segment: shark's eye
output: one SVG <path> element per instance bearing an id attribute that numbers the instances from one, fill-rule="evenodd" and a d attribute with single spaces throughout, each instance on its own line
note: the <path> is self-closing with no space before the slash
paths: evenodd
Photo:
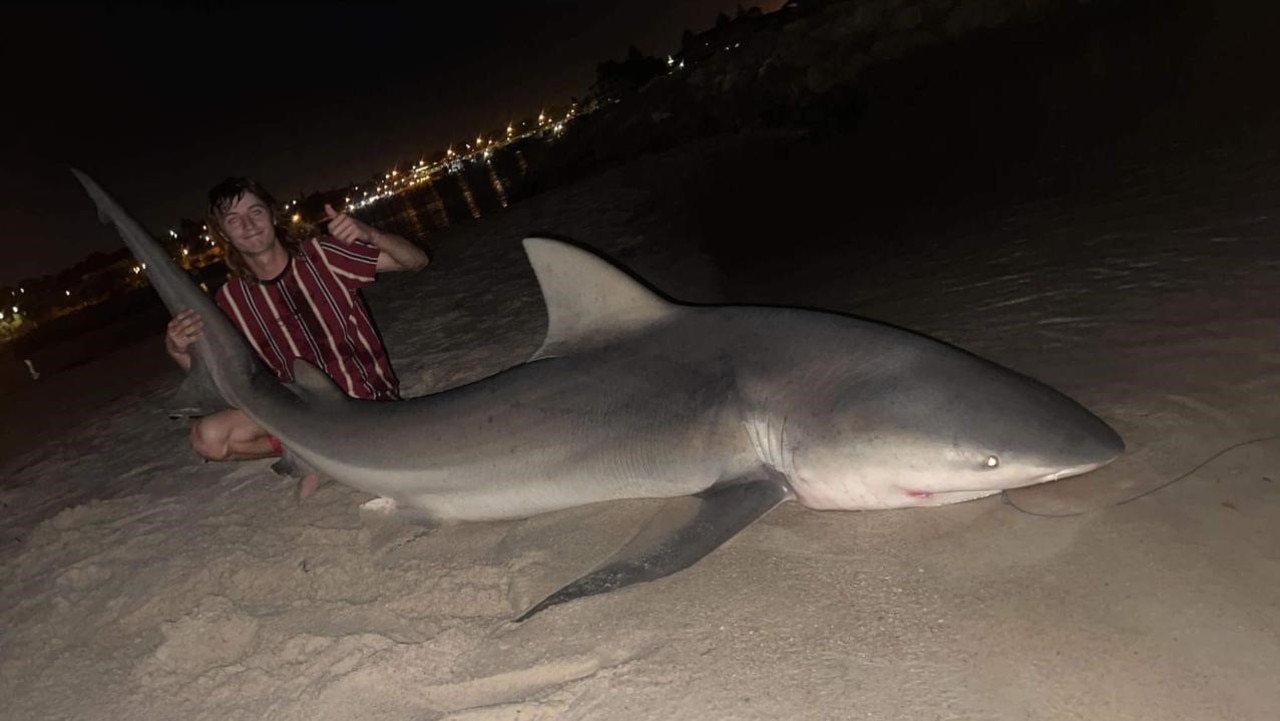
<path id="1" fill-rule="evenodd" d="M 985 465 L 989 468 L 994 468 L 998 466 L 1000 462 L 998 457 L 994 455 L 989 455 L 985 461 Z"/>

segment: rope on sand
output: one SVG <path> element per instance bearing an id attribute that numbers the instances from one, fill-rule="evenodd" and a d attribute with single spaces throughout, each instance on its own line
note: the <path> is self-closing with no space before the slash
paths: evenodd
<path id="1" fill-rule="evenodd" d="M 1174 478 L 1128 498 L 1118 501 L 1109 507 L 1115 507 L 1127 504 L 1173 485 L 1191 476 L 1212 462 L 1233 451 L 1246 446 L 1272 441 L 1280 440 L 1280 435 L 1272 435 L 1243 441 L 1222 449 L 1188 471 Z M 1027 515 L 1049 518 L 1058 518 L 1071 517 L 1083 515 L 1093 511 L 1080 511 L 1058 514 L 1036 512 L 1025 509 L 1017 505 L 1010 497 L 1007 490 L 1001 492 L 1002 501 L 1016 510 Z"/>

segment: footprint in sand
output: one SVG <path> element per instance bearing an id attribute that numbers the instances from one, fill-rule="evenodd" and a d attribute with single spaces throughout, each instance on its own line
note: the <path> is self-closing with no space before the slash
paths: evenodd
<path id="1" fill-rule="evenodd" d="M 632 661 L 647 654 L 659 640 L 646 634 L 624 634 L 603 645 L 586 641 L 577 649 L 565 648 L 576 644 L 562 640 L 550 648 L 520 640 L 527 637 L 521 628 L 512 630 L 504 639 L 485 646 L 470 657 L 456 660 L 454 666 L 457 681 L 426 686 L 421 692 L 428 704 L 451 721 L 495 721 L 558 718 L 592 688 L 613 683 L 609 679 L 625 672 Z"/>
<path id="2" fill-rule="evenodd" d="M 461 682 L 439 685 L 423 689 L 423 693 L 433 707 L 454 715 L 447 718 L 472 721 L 507 718 L 507 711 L 517 713 L 512 718 L 538 718 L 527 715 L 529 710 L 543 705 L 516 701 L 536 696 L 545 691 L 592 676 L 608 665 L 604 659 L 588 656 L 565 659 Z M 546 711 L 558 704 L 548 698 Z"/>
<path id="3" fill-rule="evenodd" d="M 224 666 L 244 659 L 255 650 L 258 641 L 259 621 L 243 613 L 228 598 L 217 596 L 206 596 L 195 611 L 173 622 L 160 625 L 164 640 L 140 670 L 145 674 L 149 667 L 187 676 L 196 676 L 215 667 Z"/>

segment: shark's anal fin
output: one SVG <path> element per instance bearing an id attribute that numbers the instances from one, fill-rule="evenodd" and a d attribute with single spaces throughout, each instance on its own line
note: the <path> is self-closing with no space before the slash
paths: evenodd
<path id="1" fill-rule="evenodd" d="M 697 496 L 670 499 L 634 538 L 596 569 L 562 588 L 521 614 L 515 621 L 521 622 L 552 606 L 578 598 L 607 592 L 633 584 L 655 580 L 689 567 L 791 496 L 788 486 L 782 480 L 753 480 L 722 485 Z"/>

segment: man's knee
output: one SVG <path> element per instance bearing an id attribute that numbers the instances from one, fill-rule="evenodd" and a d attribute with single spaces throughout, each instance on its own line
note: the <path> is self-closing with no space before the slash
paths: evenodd
<path id="1" fill-rule="evenodd" d="M 228 459 L 230 452 L 230 428 L 221 423 L 211 422 L 210 418 L 205 418 L 198 421 L 192 426 L 190 434 L 190 441 L 192 449 L 201 456 L 210 461 L 224 461 Z"/>

